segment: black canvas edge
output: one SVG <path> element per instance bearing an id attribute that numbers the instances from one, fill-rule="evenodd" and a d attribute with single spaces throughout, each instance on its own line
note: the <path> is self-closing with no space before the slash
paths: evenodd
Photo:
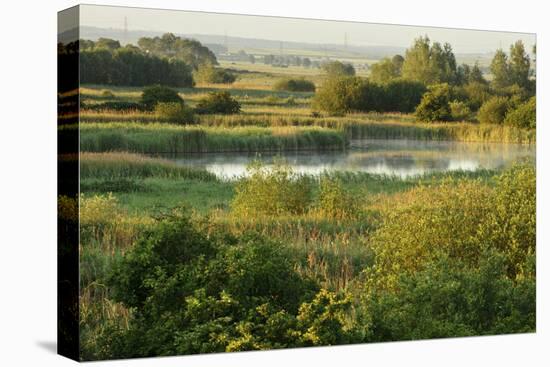
<path id="1" fill-rule="evenodd" d="M 57 254 L 57 353 L 68 358 L 80 361 L 79 324 L 79 160 L 79 28 L 80 7 L 77 6 L 58 12 L 58 31 L 57 84 L 58 122 L 57 138 L 58 160 L 57 169 L 58 231 Z M 62 32 L 63 28 L 70 26 L 70 32 Z M 65 125 L 70 125 L 74 128 L 65 129 Z M 67 203 L 71 204 L 67 210 Z"/>

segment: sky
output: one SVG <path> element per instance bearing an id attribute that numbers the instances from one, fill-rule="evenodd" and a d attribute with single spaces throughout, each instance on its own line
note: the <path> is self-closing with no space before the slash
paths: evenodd
<path id="1" fill-rule="evenodd" d="M 452 46 L 455 53 L 478 53 L 493 52 L 499 48 L 508 49 L 511 44 L 518 40 L 522 40 L 529 51 L 535 42 L 535 35 L 523 33 L 456 29 L 367 23 L 256 16 L 153 9 L 104 6 L 82 5 L 80 15 L 80 25 L 104 28 L 124 29 L 125 17 L 128 30 L 138 30 L 168 32 L 184 34 L 193 34 L 226 35 L 234 37 L 254 38 L 289 42 L 290 41 L 323 44 L 343 44 L 347 38 L 347 45 L 370 46 L 385 46 L 408 47 L 416 37 L 427 35 L 432 41 L 449 42 Z"/>

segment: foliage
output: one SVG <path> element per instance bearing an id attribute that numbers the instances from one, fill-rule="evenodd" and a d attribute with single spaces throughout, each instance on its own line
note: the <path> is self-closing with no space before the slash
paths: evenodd
<path id="1" fill-rule="evenodd" d="M 172 123 L 181 124 L 191 124 L 195 122 L 195 119 L 193 109 L 190 108 L 178 102 L 158 102 L 155 106 L 154 110 L 156 115 L 158 116 L 160 120 Z"/>
<path id="2" fill-rule="evenodd" d="M 345 63 L 338 61 L 330 61 L 322 64 L 322 69 L 329 77 L 340 76 L 355 76 L 355 69 L 352 64 Z"/>
<path id="3" fill-rule="evenodd" d="M 494 96 L 486 101 L 480 108 L 478 114 L 478 119 L 480 123 L 487 124 L 502 124 L 504 120 L 510 105 L 510 101 L 509 98 L 505 97 Z"/>
<path id="4" fill-rule="evenodd" d="M 452 100 L 449 104 L 451 119 L 457 121 L 463 121 L 469 119 L 470 115 L 471 115 L 471 111 L 467 104 L 464 102 L 456 100 Z"/>
<path id="5" fill-rule="evenodd" d="M 275 161 L 273 167 L 263 166 L 260 161 L 254 161 L 247 168 L 249 176 L 241 180 L 238 184 L 235 190 L 235 195 L 232 205 L 232 210 L 236 215 L 243 216 L 295 214 L 305 213 L 311 201 L 311 188 L 308 180 L 304 177 L 299 176 L 293 173 L 292 169 L 282 161 Z"/>
<path id="6" fill-rule="evenodd" d="M 495 89 L 505 88 L 514 84 L 525 89 L 533 90 L 533 84 L 529 78 L 530 74 L 530 59 L 526 52 L 522 41 L 518 40 L 517 42 L 510 46 L 510 57 L 507 56 L 502 49 L 497 50 L 491 63 L 490 68 L 493 78 L 491 82 Z"/>
<path id="7" fill-rule="evenodd" d="M 277 91 L 286 91 L 307 92 L 315 92 L 315 84 L 312 82 L 303 78 L 297 79 L 285 78 L 287 79 L 280 79 L 274 84 L 273 89 Z"/>
<path id="8" fill-rule="evenodd" d="M 448 121 L 452 119 L 450 101 L 451 103 L 451 89 L 448 84 L 439 84 L 433 86 L 424 94 L 420 103 L 416 108 L 415 115 L 418 120 L 427 122 L 444 121 Z"/>
<path id="9" fill-rule="evenodd" d="M 210 64 L 201 65 L 195 75 L 196 80 L 204 83 L 221 84 L 231 84 L 236 81 L 236 76 L 232 73 L 225 69 L 217 68 L 214 67 Z"/>
<path id="10" fill-rule="evenodd" d="M 361 79 L 357 77 L 343 77 L 333 76 L 324 81 L 320 89 L 316 92 L 313 103 L 314 107 L 330 113 L 336 115 L 358 110 L 362 101 L 364 88 L 363 86 L 365 82 Z"/>
<path id="11" fill-rule="evenodd" d="M 233 98 L 229 92 L 224 91 L 222 92 L 211 92 L 205 97 L 200 100 L 197 104 L 196 108 L 196 112 L 200 114 L 210 113 L 225 114 L 236 114 L 240 112 L 241 108 L 240 104 L 237 100 Z"/>
<path id="12" fill-rule="evenodd" d="M 376 63 L 371 66 L 370 70 L 369 79 L 376 83 L 382 84 L 397 79 L 401 77 L 401 69 L 403 65 L 404 59 L 401 55 L 396 55 L 391 59 L 387 57 Z"/>
<path id="13" fill-rule="evenodd" d="M 520 128 L 535 129 L 536 127 L 536 97 L 532 97 L 527 101 L 522 103 L 507 112 L 504 120 L 504 124 Z"/>
<path id="14" fill-rule="evenodd" d="M 381 85 L 369 81 L 358 77 L 332 77 L 325 80 L 320 90 L 316 92 L 313 103 L 314 107 L 335 115 L 342 114 L 349 112 L 366 111 L 372 111 L 385 112 L 389 111 L 398 112 L 412 112 L 419 102 L 425 90 L 424 85 L 417 82 L 397 79 Z"/>
<path id="15" fill-rule="evenodd" d="M 406 52 L 402 68 L 402 76 L 406 79 L 421 82 L 427 85 L 442 83 L 456 83 L 457 73 L 456 61 L 450 44 L 446 43 L 442 46 L 437 42 L 431 43 L 429 38 L 427 36 L 416 38 L 412 46 Z"/>
<path id="16" fill-rule="evenodd" d="M 144 106 L 140 103 L 133 102 L 119 101 L 108 101 L 106 102 L 97 103 L 91 104 L 87 104 L 81 101 L 81 109 L 85 109 L 91 111 L 122 111 L 127 112 L 136 111 L 140 111 L 144 110 Z"/>
<path id="17" fill-rule="evenodd" d="M 178 87 L 192 87 L 194 83 L 192 78 L 191 69 L 187 64 L 179 60 L 162 58 L 146 54 L 132 45 L 111 50 L 106 48 L 95 48 L 91 50 L 80 51 L 80 82 L 84 83 L 131 86 L 143 86 L 158 83 Z"/>
<path id="18" fill-rule="evenodd" d="M 135 308 L 135 315 L 128 329 L 116 328 L 103 333 L 98 344 L 106 357 L 131 357 L 278 348 L 351 342 L 348 318 L 351 306 L 349 297 L 339 296 L 322 289 L 316 296 L 317 288 L 313 282 L 300 276 L 292 266 L 292 254 L 284 245 L 253 235 L 235 237 L 219 231 L 208 237 L 201 232 L 198 224 L 192 222 L 184 214 L 176 211 L 163 219 L 121 259 L 114 266 L 108 278 L 115 299 Z"/>
<path id="19" fill-rule="evenodd" d="M 503 255 L 494 251 L 486 250 L 480 256 L 479 266 L 472 268 L 460 261 L 441 255 L 419 272 L 403 275 L 398 282 L 399 292 L 380 291 L 368 296 L 364 302 L 369 311 L 372 341 L 388 341 L 498 334 L 531 332 L 535 329 L 536 289 L 533 273 L 528 277 L 516 281 L 507 276 L 506 267 Z M 530 268 L 534 271 L 534 260 L 529 259 Z"/>
<path id="20" fill-rule="evenodd" d="M 183 62 L 191 66 L 194 70 L 198 70 L 203 65 L 217 65 L 217 60 L 213 52 L 197 40 L 178 37 L 171 33 L 166 33 L 159 37 L 143 37 L 138 40 L 138 45 L 142 51 L 148 53 L 161 57 L 169 57 Z"/>
<path id="21" fill-rule="evenodd" d="M 148 110 L 153 110 L 159 102 L 172 103 L 178 103 L 183 104 L 184 102 L 178 93 L 178 92 L 170 88 L 160 85 L 153 85 L 143 89 L 141 97 L 141 104 Z"/>
<path id="22" fill-rule="evenodd" d="M 331 177 L 323 176 L 320 181 L 320 188 L 318 200 L 319 204 L 319 210 L 321 214 L 329 218 L 340 220 L 348 219 L 358 215 L 359 209 L 355 200 L 344 188 L 342 182 L 339 180 Z"/>

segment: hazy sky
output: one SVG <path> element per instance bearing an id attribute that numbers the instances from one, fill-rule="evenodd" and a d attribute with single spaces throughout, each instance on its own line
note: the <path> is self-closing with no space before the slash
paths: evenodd
<path id="1" fill-rule="evenodd" d="M 335 21 L 310 20 L 274 17 L 237 15 L 166 10 L 118 7 L 82 5 L 80 15 L 81 25 L 105 28 L 123 29 L 126 16 L 128 30 L 140 30 L 192 34 L 229 35 L 227 36 L 325 44 L 343 44 L 346 36 L 348 45 L 376 45 L 409 47 L 413 39 L 421 35 L 428 35 L 432 41 L 449 42 L 456 53 L 491 52 L 502 46 L 506 51 L 512 43 L 519 39 L 523 41 L 529 51 L 535 42 L 535 34 L 508 32 L 482 31 L 428 27 L 391 25 Z"/>

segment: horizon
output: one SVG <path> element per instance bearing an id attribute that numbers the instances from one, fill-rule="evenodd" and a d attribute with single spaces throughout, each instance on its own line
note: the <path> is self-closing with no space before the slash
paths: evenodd
<path id="1" fill-rule="evenodd" d="M 345 45 L 353 47 L 393 47 L 408 48 L 416 38 L 427 35 L 432 42 L 450 43 L 455 53 L 469 54 L 476 53 L 490 53 L 500 48 L 507 51 L 510 45 L 518 40 L 522 41 L 529 53 L 536 42 L 536 34 L 504 31 L 480 30 L 404 25 L 298 18 L 203 12 L 180 10 L 171 10 L 148 8 L 134 8 L 98 5 L 80 5 L 82 9 L 80 13 L 81 26 L 136 32 L 172 33 L 186 35 L 196 35 L 251 39 L 300 43 L 307 43 L 315 45 Z M 165 24 L 164 29 L 153 29 L 148 24 Z M 213 29 L 208 33 L 204 33 L 204 29 Z M 319 43 L 319 39 L 326 40 Z M 250 29 L 254 30 L 252 35 Z"/>

